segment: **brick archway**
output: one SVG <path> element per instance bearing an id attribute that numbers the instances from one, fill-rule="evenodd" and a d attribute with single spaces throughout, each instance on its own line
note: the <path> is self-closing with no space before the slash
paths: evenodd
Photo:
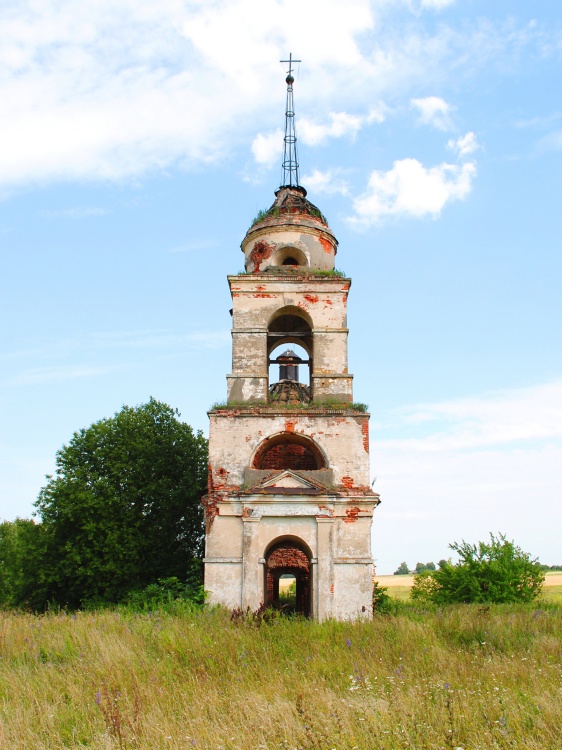
<path id="1" fill-rule="evenodd" d="M 296 582 L 296 613 L 311 617 L 311 565 L 309 556 L 298 542 L 287 540 L 275 544 L 269 551 L 265 559 L 265 578 L 266 606 L 279 608 L 279 580 L 282 575 L 287 574 L 294 575 Z"/>
<path id="2" fill-rule="evenodd" d="M 252 464 L 255 469 L 271 469 L 318 470 L 326 467 L 326 461 L 319 448 L 310 438 L 293 432 L 287 432 L 272 436 L 263 441 L 256 452 Z"/>

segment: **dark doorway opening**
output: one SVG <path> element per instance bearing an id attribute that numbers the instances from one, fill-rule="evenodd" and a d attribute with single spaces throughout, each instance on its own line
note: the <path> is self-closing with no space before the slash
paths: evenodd
<path id="1" fill-rule="evenodd" d="M 266 606 L 278 609 L 288 614 L 296 613 L 307 617 L 311 617 L 311 564 L 308 554 L 294 541 L 283 541 L 273 546 L 267 554 L 265 565 L 265 574 Z M 295 588 L 293 601 L 288 601 L 282 586 L 280 591 L 280 579 L 288 576 L 294 577 Z"/>

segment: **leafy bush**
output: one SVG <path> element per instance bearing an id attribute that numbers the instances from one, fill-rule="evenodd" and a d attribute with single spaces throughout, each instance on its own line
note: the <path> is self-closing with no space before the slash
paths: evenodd
<path id="1" fill-rule="evenodd" d="M 390 595 L 387 593 L 388 587 L 381 586 L 378 582 L 375 581 L 373 587 L 373 595 L 372 599 L 373 607 L 373 612 L 384 614 L 392 612 L 394 609 L 394 603 Z"/>
<path id="2" fill-rule="evenodd" d="M 427 569 L 415 575 L 413 585 L 410 594 L 412 600 L 425 602 L 433 600 L 435 592 L 439 587 L 439 585 L 435 579 L 435 572 Z"/>
<path id="3" fill-rule="evenodd" d="M 424 571 L 416 576 L 411 594 L 413 599 L 431 601 L 437 604 L 462 603 L 497 603 L 532 602 L 540 593 L 544 577 L 539 562 L 501 534 L 497 537 L 490 533 L 490 542 L 480 542 L 473 544 L 463 541 L 448 546 L 459 555 L 459 563 L 453 564 L 448 561 L 440 561 L 439 571 Z"/>
<path id="4" fill-rule="evenodd" d="M 136 611 L 152 611 L 160 609 L 169 609 L 170 605 L 180 602 L 188 602 L 197 606 L 203 605 L 205 598 L 205 593 L 202 585 L 197 581 L 198 576 L 193 575 L 187 583 L 183 583 L 176 577 L 160 578 L 157 583 L 150 584 L 142 590 L 132 592 L 128 595 L 126 605 Z"/>

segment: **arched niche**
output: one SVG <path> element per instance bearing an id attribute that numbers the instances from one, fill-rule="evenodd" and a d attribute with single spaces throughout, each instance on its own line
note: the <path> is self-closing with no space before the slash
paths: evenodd
<path id="1" fill-rule="evenodd" d="M 309 266 L 309 260 L 306 254 L 299 248 L 292 246 L 286 246 L 276 250 L 272 257 L 271 262 L 271 266 Z"/>
<path id="2" fill-rule="evenodd" d="M 310 549 L 303 540 L 296 537 L 279 537 L 269 545 L 264 554 L 265 590 L 265 603 L 267 607 L 280 608 L 279 583 L 280 577 L 287 574 L 294 575 L 296 582 L 296 601 L 294 611 L 307 617 L 311 617 L 312 587 L 312 567 L 311 563 L 312 555 Z"/>
<path id="3" fill-rule="evenodd" d="M 281 470 L 312 471 L 327 468 L 328 464 L 323 452 L 315 442 L 306 436 L 291 432 L 282 432 L 267 438 L 259 445 L 253 457 L 251 465 L 253 469 L 272 471 Z"/>

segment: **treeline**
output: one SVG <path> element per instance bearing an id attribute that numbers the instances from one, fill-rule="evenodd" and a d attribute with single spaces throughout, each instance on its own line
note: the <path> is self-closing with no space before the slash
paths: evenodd
<path id="1" fill-rule="evenodd" d="M 435 571 L 436 567 L 435 563 L 431 562 L 425 563 L 418 562 L 414 569 L 410 570 L 406 562 L 402 562 L 394 573 L 393 575 L 409 575 L 418 574 L 426 570 Z M 439 566 L 448 561 L 443 560 L 439 562 Z"/>
<path id="2" fill-rule="evenodd" d="M 441 559 L 436 566 L 433 562 L 424 563 L 418 562 L 413 570 L 409 568 L 406 562 L 402 562 L 392 575 L 418 575 L 426 571 L 434 571 L 438 569 L 442 569 L 445 565 L 450 564 L 450 560 Z M 539 563 L 540 569 L 545 572 L 549 572 L 562 571 L 562 565 L 554 565 L 550 566 Z"/>
<path id="3" fill-rule="evenodd" d="M 179 412 L 151 398 L 148 403 L 134 408 L 124 406 L 114 417 L 101 420 L 75 433 L 69 443 L 56 454 L 56 474 L 49 477 L 35 504 L 37 520 L 21 519 L 0 523 L 0 606 L 44 610 L 53 605 L 74 608 L 125 601 L 150 587 L 170 588 L 200 596 L 204 527 L 201 498 L 206 489 L 208 449 L 204 436 L 179 420 Z"/>

